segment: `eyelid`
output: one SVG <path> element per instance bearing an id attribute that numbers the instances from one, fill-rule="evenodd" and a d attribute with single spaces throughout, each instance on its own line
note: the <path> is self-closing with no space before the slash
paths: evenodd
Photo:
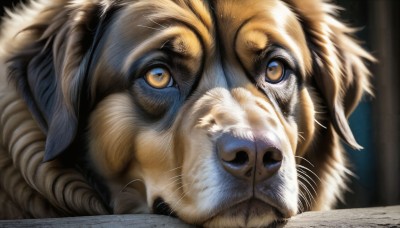
<path id="1" fill-rule="evenodd" d="M 297 71 L 297 62 L 295 58 L 285 49 L 279 46 L 274 45 L 269 47 L 262 53 L 262 54 L 261 58 L 264 59 L 265 63 L 268 63 L 275 59 L 280 60 L 285 64 L 285 66 L 293 71 Z"/>
<path id="2" fill-rule="evenodd" d="M 156 60 L 152 61 L 145 65 L 141 70 L 141 72 L 147 72 L 152 69 L 157 68 L 163 68 L 165 69 L 172 74 L 171 67 L 170 69 L 169 65 L 164 62 Z M 143 73 L 139 73 L 142 75 L 143 75 Z"/>
<path id="3" fill-rule="evenodd" d="M 164 53 L 158 52 L 152 52 L 138 59 L 132 63 L 127 72 L 128 78 L 129 81 L 133 81 L 138 78 L 142 77 L 146 72 L 152 68 L 159 66 L 163 67 L 167 69 L 172 73 L 169 62 L 170 63 L 168 56 L 167 57 Z"/>

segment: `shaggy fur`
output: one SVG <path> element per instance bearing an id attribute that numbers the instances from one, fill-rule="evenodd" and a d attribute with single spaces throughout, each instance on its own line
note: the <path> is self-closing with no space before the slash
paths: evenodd
<path id="1" fill-rule="evenodd" d="M 35 0 L 12 11 L 7 11 L 0 28 L 0 203 L 0 218 L 5 219 L 132 213 L 156 213 L 176 216 L 189 223 L 213 226 L 263 226 L 282 221 L 304 210 L 325 210 L 333 207 L 345 188 L 346 177 L 349 173 L 340 140 L 359 150 L 346 119 L 358 103 L 364 91 L 370 92 L 369 73 L 363 61 L 373 59 L 352 37 L 354 31 L 336 19 L 338 8 L 326 0 L 253 0 L 243 1 L 221 0 L 216 1 L 180 0 L 135 1 L 115 0 Z M 172 76 L 168 85 L 155 88 L 147 78 L 148 73 L 160 69 Z M 278 62 L 284 68 L 282 76 L 277 82 L 268 79 L 269 66 Z"/>

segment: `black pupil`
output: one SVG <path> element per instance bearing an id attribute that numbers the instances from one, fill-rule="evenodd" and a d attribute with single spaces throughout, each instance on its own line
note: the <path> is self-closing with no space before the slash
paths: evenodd
<path id="1" fill-rule="evenodd" d="M 164 69 L 160 68 L 155 68 L 157 69 L 153 69 L 152 73 L 153 75 L 159 77 L 157 78 L 161 78 L 163 77 L 165 73 Z"/>

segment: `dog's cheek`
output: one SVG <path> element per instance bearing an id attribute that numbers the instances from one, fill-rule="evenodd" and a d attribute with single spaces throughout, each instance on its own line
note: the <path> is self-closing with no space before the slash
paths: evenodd
<path id="1" fill-rule="evenodd" d="M 315 127 L 314 122 L 316 117 L 315 114 L 315 106 L 311 97 L 313 93 L 304 87 L 299 93 L 300 97 L 299 98 L 299 102 L 297 106 L 296 118 L 298 123 L 298 131 L 299 137 L 297 149 L 296 154 L 299 156 L 303 156 L 308 147 L 312 141 L 313 137 L 315 133 Z"/>
<path id="2" fill-rule="evenodd" d="M 135 134 L 138 130 L 136 127 L 137 118 L 134 111 L 135 109 L 129 95 L 122 93 L 111 95 L 102 100 L 91 114 L 89 128 L 89 136 L 90 158 L 99 172 L 105 177 L 111 178 L 117 175 L 127 167 L 132 159 L 134 154 L 134 145 L 133 145 Z"/>
<path id="3" fill-rule="evenodd" d="M 173 136 L 172 131 L 167 130 L 163 131 L 159 131 L 154 127 L 149 126 L 147 127 L 143 127 L 141 131 L 137 136 L 135 140 L 135 162 L 139 163 L 144 171 L 148 173 L 150 176 L 159 175 L 171 168 L 174 161 L 172 154 L 173 147 L 172 140 Z"/>
<path id="4" fill-rule="evenodd" d="M 140 166 L 140 177 L 145 181 L 147 198 L 148 203 L 150 206 L 157 197 L 161 197 L 168 202 L 170 202 L 171 198 L 163 198 L 166 196 L 173 197 L 173 194 L 175 185 L 170 182 L 176 178 L 179 165 L 177 165 L 173 155 L 173 146 L 172 141 L 173 135 L 172 131 L 167 130 L 163 131 L 157 131 L 156 127 L 147 126 L 141 129 L 141 131 L 135 139 L 135 148 L 134 146 L 135 156 L 133 166 Z M 130 173 L 129 176 L 137 176 L 139 173 Z"/>

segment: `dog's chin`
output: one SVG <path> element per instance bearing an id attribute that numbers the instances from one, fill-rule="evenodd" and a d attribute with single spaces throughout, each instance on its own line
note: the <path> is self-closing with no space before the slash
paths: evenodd
<path id="1" fill-rule="evenodd" d="M 221 211 L 206 221 L 203 225 L 206 227 L 261 227 L 274 226 L 283 223 L 287 220 L 278 209 L 268 204 L 256 199 L 251 199 L 246 201 L 239 203 Z"/>

